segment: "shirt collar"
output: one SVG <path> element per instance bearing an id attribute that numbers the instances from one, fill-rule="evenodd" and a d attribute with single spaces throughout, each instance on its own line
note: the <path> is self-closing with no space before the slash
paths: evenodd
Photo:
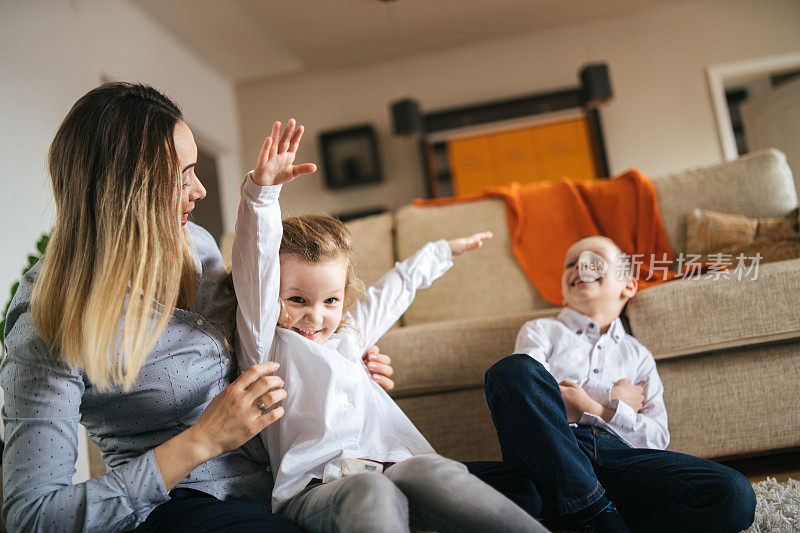
<path id="1" fill-rule="evenodd" d="M 586 315 L 568 307 L 564 307 L 556 318 L 563 323 L 577 335 L 585 335 L 589 339 L 597 339 L 601 336 L 599 332 L 599 326 L 596 321 Z M 625 332 L 620 319 L 616 318 L 611 324 L 606 334 L 616 343 L 620 343 Z"/>

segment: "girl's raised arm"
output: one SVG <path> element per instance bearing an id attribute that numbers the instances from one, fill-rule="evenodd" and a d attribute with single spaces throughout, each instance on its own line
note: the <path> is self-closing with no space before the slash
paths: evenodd
<path id="1" fill-rule="evenodd" d="M 232 254 L 232 273 L 238 305 L 236 316 L 237 354 L 240 370 L 246 370 L 250 365 L 267 360 L 280 314 L 279 292 L 280 282 L 279 252 L 282 233 L 281 213 L 278 198 L 282 185 L 301 175 L 316 171 L 314 164 L 292 165 L 303 133 L 303 126 L 295 128 L 295 119 L 290 119 L 282 136 L 280 122 L 275 122 L 271 134 L 264 142 L 255 169 L 249 173 L 241 188 L 242 195 L 239 208 Z"/>

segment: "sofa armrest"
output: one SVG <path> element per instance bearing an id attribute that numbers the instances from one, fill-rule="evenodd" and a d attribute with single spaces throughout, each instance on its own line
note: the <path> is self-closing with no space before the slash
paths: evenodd
<path id="1" fill-rule="evenodd" d="M 395 372 L 394 379 L 397 386 L 391 395 L 398 398 L 416 395 L 478 387 L 483 387 L 484 373 L 495 362 L 502 357 L 511 354 L 518 331 L 526 321 L 536 318 L 555 315 L 560 309 L 549 309 L 488 319 L 465 319 L 396 328 L 389 331 L 379 342 L 381 352 L 390 355 Z"/>
<path id="2" fill-rule="evenodd" d="M 681 280 L 661 284 L 639 292 L 628 304 L 626 311 L 632 334 L 652 352 L 656 359 L 661 359 L 744 346 L 800 338 L 800 258 L 761 265 L 755 280 L 715 279 Z"/>

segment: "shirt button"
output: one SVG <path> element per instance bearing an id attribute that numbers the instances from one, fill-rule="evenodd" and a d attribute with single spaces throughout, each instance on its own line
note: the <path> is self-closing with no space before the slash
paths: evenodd
<path id="1" fill-rule="evenodd" d="M 577 333 L 579 335 L 580 335 L 584 332 L 581 330 L 577 330 L 576 334 Z"/>
<path id="2" fill-rule="evenodd" d="M 592 329 L 594 328 L 594 324 L 589 324 L 589 328 Z"/>
<path id="3" fill-rule="evenodd" d="M 599 369 L 596 368 L 592 371 L 596 374 L 599 373 Z"/>
<path id="4" fill-rule="evenodd" d="M 196 323 L 198 326 L 202 326 L 204 324 L 204 320 L 202 319 L 198 319 L 197 318 Z"/>
<path id="5" fill-rule="evenodd" d="M 599 350 L 601 350 L 603 348 L 602 345 L 598 345 L 597 348 Z"/>

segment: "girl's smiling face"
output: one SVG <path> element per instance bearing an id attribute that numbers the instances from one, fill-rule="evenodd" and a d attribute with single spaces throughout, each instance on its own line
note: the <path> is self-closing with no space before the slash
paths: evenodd
<path id="1" fill-rule="evenodd" d="M 292 255 L 280 256 L 281 279 L 279 295 L 284 311 L 279 322 L 279 326 L 293 331 L 317 343 L 325 343 L 338 328 L 342 318 L 348 262 L 344 256 L 334 260 L 318 263 L 308 263 Z"/>

